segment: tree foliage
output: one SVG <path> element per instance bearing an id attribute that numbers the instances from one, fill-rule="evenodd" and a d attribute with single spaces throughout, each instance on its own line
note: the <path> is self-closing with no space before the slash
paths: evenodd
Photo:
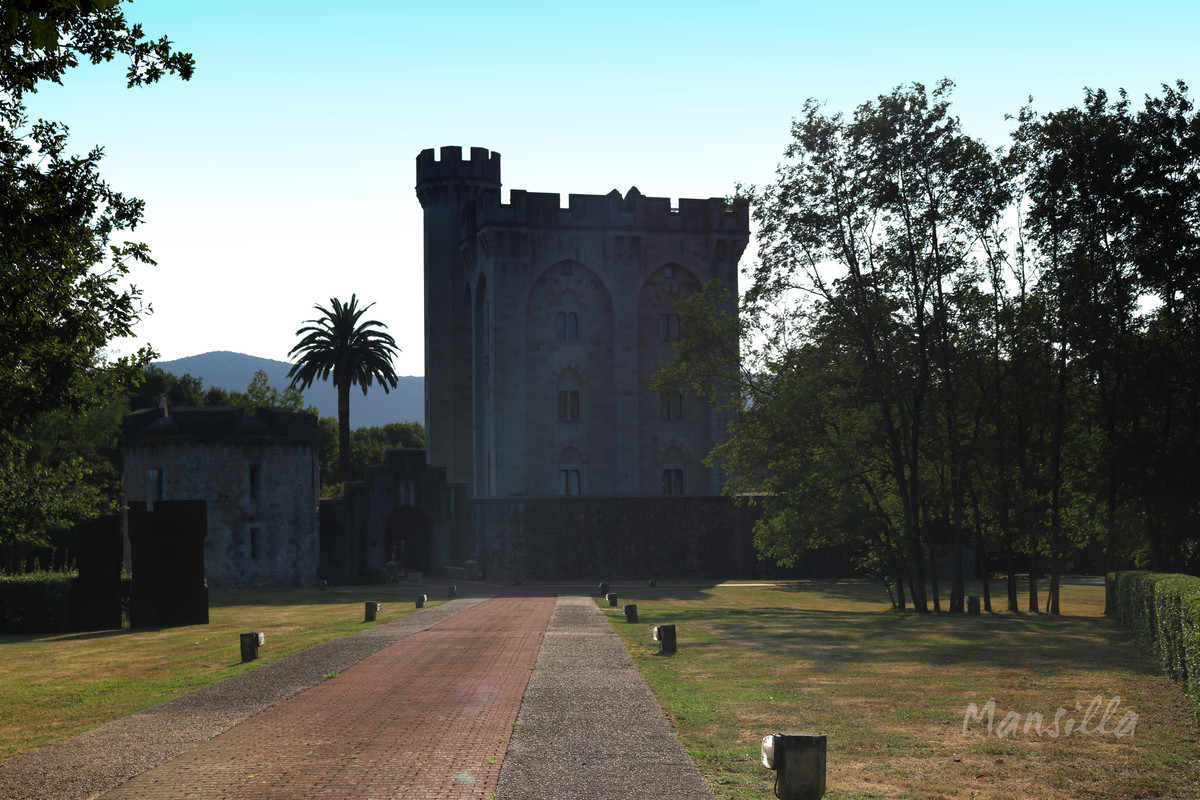
<path id="1" fill-rule="evenodd" d="M 298 358 L 289 373 L 292 386 L 304 390 L 316 380 L 332 380 L 337 390 L 339 433 L 339 474 L 343 482 L 352 479 L 349 402 L 351 385 L 359 385 L 364 393 L 377 380 L 386 394 L 399 383 L 392 362 L 399 350 L 393 338 L 383 330 L 387 327 L 379 321 L 361 319 L 373 304 L 360 308 L 355 294 L 347 304 L 333 297 L 328 309 L 319 305 L 314 306 L 322 316 L 307 321 L 308 325 L 296 331 L 301 340 L 288 354 Z"/>
<path id="2" fill-rule="evenodd" d="M 985 569 L 997 557 L 1008 574 L 1008 605 L 1016 610 L 1016 564 L 1052 576 L 1047 606 L 1056 613 L 1059 578 L 1083 552 L 1106 552 L 1110 565 L 1147 560 L 1157 568 L 1200 568 L 1198 439 L 1197 280 L 1200 245 L 1200 124 L 1181 83 L 1136 111 L 1126 98 L 1089 90 L 1082 106 L 1044 115 L 1022 110 L 1011 149 L 992 152 L 962 131 L 950 108 L 951 83 L 929 89 L 917 84 L 898 88 L 844 117 L 807 102 L 773 184 L 750 194 L 760 232 L 758 254 L 736 316 L 714 286 L 682 303 L 685 336 L 655 385 L 696 388 L 735 407 L 731 439 L 711 456 L 730 476 L 726 490 L 762 507 L 755 540 L 762 554 L 787 565 L 818 545 L 857 544 L 866 563 L 901 577 L 917 610 L 941 609 L 940 585 L 948 576 L 950 610 L 963 610 L 964 556 L 974 550 Z M 1031 582 L 1030 611 L 1040 607 L 1036 582 Z"/>
<path id="3" fill-rule="evenodd" d="M 23 98 L 45 82 L 61 83 L 66 72 L 83 61 L 98 63 L 120 56 L 130 59 L 127 81 L 130 87 L 154 82 L 168 72 L 188 80 L 193 68 L 191 55 L 174 52 L 168 39 L 148 40 L 139 25 L 128 23 L 117 0 L 11 0 L 0 7 L 0 287 L 0 472 L 0 545 L 40 542 L 46 530 L 98 514 L 110 506 L 112 471 L 92 468 L 105 460 L 87 449 L 108 447 L 107 433 L 88 446 L 80 428 L 112 413 L 113 387 L 134 383 L 153 351 L 144 347 L 133 355 L 109 359 L 106 347 L 128 335 L 144 309 L 139 290 L 127 283 L 132 264 L 154 264 L 144 243 L 119 240 L 141 222 L 143 203 L 113 189 L 99 176 L 100 147 L 82 156 L 70 153 L 66 125 L 28 118 Z M 46 439 L 60 432 L 67 434 L 63 440 Z"/>
<path id="4" fill-rule="evenodd" d="M 103 349 L 113 340 L 129 336 L 142 308 L 140 291 L 124 282 L 133 263 L 153 263 L 144 243 L 111 241 L 121 231 L 133 231 L 141 220 L 143 204 L 112 189 L 99 177 L 100 147 L 81 157 L 69 153 L 65 125 L 27 118 L 23 98 L 45 81 L 61 83 L 66 71 L 85 59 L 97 64 L 120 55 L 129 58 L 128 86 L 154 82 L 168 71 L 189 79 L 192 71 L 192 56 L 172 51 L 169 40 L 148 41 L 139 25 L 130 25 L 115 0 L 13 0 L 0 13 L 0 265 L 4 272 L 0 311 L 0 417 L 9 431 L 24 424 L 39 412 L 60 406 L 81 407 L 89 398 L 77 394 L 77 376 L 99 367 L 131 378 L 152 353 L 144 348 L 135 355 L 105 362 Z"/>

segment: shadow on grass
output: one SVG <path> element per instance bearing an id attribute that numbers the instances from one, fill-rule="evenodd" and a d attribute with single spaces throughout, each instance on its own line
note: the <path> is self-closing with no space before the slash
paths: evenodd
<path id="1" fill-rule="evenodd" d="M 1115 664 L 1149 675 L 1159 675 L 1158 663 L 1135 648 L 1126 647 L 1132 636 L 1112 620 L 1098 617 L 1058 617 L 1002 614 L 964 615 L 923 615 L 886 610 L 872 611 L 779 608 L 770 606 L 698 608 L 647 605 L 640 610 L 641 624 L 676 624 L 689 650 L 734 649 L 760 652 L 788 659 L 847 664 L 917 663 L 935 667 L 974 664 L 1008 665 L 1038 671 L 1064 669 L 1103 663 Z"/>

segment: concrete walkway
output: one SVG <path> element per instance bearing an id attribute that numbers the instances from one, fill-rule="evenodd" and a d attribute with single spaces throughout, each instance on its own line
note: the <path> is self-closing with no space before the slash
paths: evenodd
<path id="1" fill-rule="evenodd" d="M 186 798 L 374 798 L 473 798 L 530 799 L 713 798 L 606 619 L 589 597 L 457 600 L 351 636 L 333 640 L 61 743 L 0 764 L 0 797 L 10 800 L 30 798 L 182 800 Z"/>

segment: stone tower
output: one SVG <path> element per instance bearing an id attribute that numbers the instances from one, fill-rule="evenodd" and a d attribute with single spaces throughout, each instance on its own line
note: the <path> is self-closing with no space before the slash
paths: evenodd
<path id="1" fill-rule="evenodd" d="M 472 407 L 471 286 L 460 255 L 463 211 L 489 191 L 499 200 L 500 180 L 500 153 L 490 154 L 485 148 L 471 148 L 471 160 L 463 161 L 461 147 L 443 147 L 440 162 L 434 159 L 432 150 L 423 151 L 417 160 L 417 194 L 424 213 L 425 409 L 428 463 L 446 467 L 448 481 L 472 483 Z"/>
<path id="2" fill-rule="evenodd" d="M 417 191 L 425 216 L 426 410 L 429 463 L 447 467 L 449 480 L 466 482 L 475 497 L 622 496 L 671 494 L 708 495 L 719 493 L 719 476 L 701 461 L 725 433 L 727 420 L 695 395 L 658 394 L 648 386 L 680 334 L 675 302 L 714 279 L 736 292 L 738 260 L 749 239 L 747 208 L 728 206 L 722 198 L 672 201 L 639 194 L 570 195 L 565 209 L 558 195 L 513 190 L 508 204 L 500 202 L 500 155 L 475 147 L 465 162 L 460 147 L 442 147 L 439 160 L 430 149 L 417 156 Z"/>

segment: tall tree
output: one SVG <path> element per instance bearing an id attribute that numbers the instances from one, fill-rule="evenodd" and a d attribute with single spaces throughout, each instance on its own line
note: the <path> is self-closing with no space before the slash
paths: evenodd
<path id="1" fill-rule="evenodd" d="M 387 394 L 399 382 L 391 362 L 399 350 L 393 338 L 383 330 L 387 326 L 376 320 L 362 320 L 363 316 L 374 304 L 360 308 L 355 294 L 347 304 L 331 297 L 329 309 L 318 305 L 314 306 L 323 316 L 306 321 L 308 325 L 296 331 L 301 341 L 288 353 L 298 359 L 287 375 L 292 379 L 291 385 L 303 391 L 316 381 L 332 379 L 337 390 L 339 434 L 339 470 L 342 481 L 351 481 L 352 469 L 350 438 L 350 389 L 354 384 L 360 386 L 364 395 L 376 379 Z"/>
<path id="2" fill-rule="evenodd" d="M 111 189 L 99 176 L 100 147 L 81 157 L 69 154 L 66 126 L 48 121 L 28 122 L 23 98 L 44 82 L 61 83 L 65 73 L 84 59 L 97 63 L 122 55 L 129 58 L 128 86 L 152 83 L 170 71 L 188 80 L 194 67 L 190 54 L 173 52 L 169 40 L 148 41 L 140 26 L 127 22 L 117 0 L 10 0 L 0 13 L 0 271 L 0 342 L 0 418 L 7 431 L 20 427 L 38 413 L 64 406 L 79 408 L 89 400 L 75 391 L 85 383 L 78 376 L 99 367 L 133 380 L 152 353 L 145 347 L 135 355 L 106 362 L 103 349 L 111 340 L 129 336 L 142 310 L 139 291 L 125 284 L 131 264 L 152 262 L 146 245 L 134 242 L 109 243 L 116 233 L 134 230 L 142 218 L 143 203 Z"/>

